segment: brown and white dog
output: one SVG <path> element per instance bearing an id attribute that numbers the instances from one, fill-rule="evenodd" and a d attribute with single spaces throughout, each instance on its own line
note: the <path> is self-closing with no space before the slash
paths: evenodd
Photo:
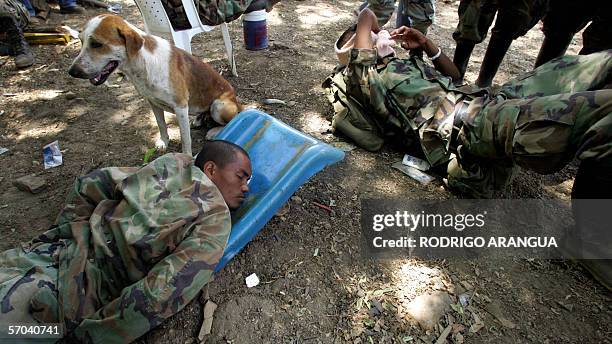
<path id="1" fill-rule="evenodd" d="M 179 125 L 183 152 L 192 155 L 189 118 L 189 114 L 199 115 L 208 111 L 215 122 L 221 125 L 227 124 L 242 108 L 236 98 L 233 87 L 209 65 L 173 45 L 162 38 L 145 33 L 116 15 L 105 14 L 89 19 L 80 35 L 82 46 L 81 50 L 69 69 L 69 75 L 78 78 L 89 79 L 93 85 L 102 85 L 114 70 L 118 68 L 127 75 L 137 90 L 150 104 L 157 121 L 161 137 L 156 142 L 156 147 L 161 150 L 166 150 L 169 139 L 163 111 L 176 113 Z"/>

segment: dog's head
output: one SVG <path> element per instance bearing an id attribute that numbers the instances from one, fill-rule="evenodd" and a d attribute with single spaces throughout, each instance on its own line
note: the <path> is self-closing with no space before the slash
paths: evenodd
<path id="1" fill-rule="evenodd" d="M 139 31 L 120 17 L 115 15 L 106 14 L 94 17 L 88 21 L 79 36 L 82 44 L 81 50 L 79 54 L 73 62 L 69 70 L 70 75 L 77 78 L 89 79 L 92 84 L 97 85 L 103 84 L 114 70 L 127 61 L 136 57 L 145 42 Z"/>

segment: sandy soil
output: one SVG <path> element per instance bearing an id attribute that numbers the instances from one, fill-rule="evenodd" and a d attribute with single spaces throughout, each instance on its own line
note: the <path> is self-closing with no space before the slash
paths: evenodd
<path id="1" fill-rule="evenodd" d="M 612 334 L 612 296 L 577 265 L 564 261 L 501 259 L 423 261 L 415 259 L 372 261 L 362 256 L 359 218 L 362 198 L 447 199 L 456 197 L 444 189 L 440 179 L 425 187 L 389 167 L 405 153 L 394 147 L 387 147 L 375 154 L 357 148 L 348 152 L 344 160 L 316 175 L 296 192 L 285 215 L 274 217 L 257 236 L 209 285 L 208 295 L 218 306 L 208 343 L 434 343 L 449 325 L 451 333 L 439 343 L 610 343 Z M 75 177 L 100 166 L 139 166 L 147 149 L 153 147 L 158 128 L 148 106 L 128 81 L 115 75 L 97 89 L 86 81 L 69 78 L 67 68 L 81 46 L 77 43 L 66 46 L 35 46 L 37 62 L 32 68 L 18 72 L 9 58 L 0 69 L 0 146 L 10 150 L 0 156 L 0 249 L 6 249 L 34 237 L 52 224 Z M 357 1 L 284 0 L 268 15 L 270 49 L 255 52 L 244 50 L 240 20 L 229 25 L 236 52 L 239 77 L 229 76 L 220 30 L 196 37 L 192 44 L 195 55 L 212 64 L 228 78 L 245 104 L 256 107 L 321 140 L 332 143 L 343 140 L 330 133 L 331 106 L 327 103 L 320 85 L 336 64 L 332 44 L 341 32 L 355 20 L 351 12 L 359 5 Z M 549 198 L 568 199 L 576 169 L 571 165 L 555 175 L 544 176 L 523 172 L 499 198 Z M 144 343 L 195 343 L 202 319 L 202 300 L 195 300 L 181 312 L 138 341 Z M 513 43 L 494 82 L 499 83 L 532 68 L 542 37 L 538 27 Z M 454 304 L 441 311 L 442 316 L 432 330 L 422 330 L 407 313 L 408 304 L 418 296 L 437 291 Z M 450 57 L 455 46 L 451 34 L 456 24 L 457 3 L 438 2 L 437 20 L 430 33 Z M 42 164 L 42 146 L 57 139 L 65 157 L 63 166 L 44 171 Z M 11 182 L 30 173 L 45 179 L 48 187 L 36 196 L 19 190 Z M 76 29 L 101 9 L 88 9 L 87 16 L 65 16 L 53 12 L 51 23 L 62 22 Z M 475 81 L 486 44 L 477 45 L 466 78 Z M 144 26 L 134 2 L 124 1 L 122 15 L 137 26 Z M 174 116 L 170 116 L 171 151 L 180 150 L 178 129 Z M 256 272 L 262 282 L 257 288 L 247 289 L 243 278 Z M 262 105 L 264 98 L 280 98 L 290 105 Z M 199 150 L 204 134 L 193 130 L 194 151 Z M 330 214 L 312 203 L 335 204 Z M 471 304 L 460 307 L 459 296 L 468 293 Z M 569 51 L 575 54 L 581 45 L 578 34 Z"/>

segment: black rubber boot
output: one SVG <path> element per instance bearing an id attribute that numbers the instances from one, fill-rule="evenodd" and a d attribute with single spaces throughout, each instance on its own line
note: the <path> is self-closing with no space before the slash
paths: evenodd
<path id="1" fill-rule="evenodd" d="M 512 42 L 512 38 L 508 37 L 504 37 L 498 34 L 493 33 L 490 40 L 481 66 L 478 78 L 475 84 L 479 87 L 487 87 L 491 86 L 494 77 L 504 57 Z"/>
<path id="2" fill-rule="evenodd" d="M 536 59 L 535 68 L 557 57 L 561 56 L 565 53 L 571 42 L 572 37 L 570 36 L 569 38 L 565 37 L 545 37 L 540 49 L 539 53 Z"/>
<path id="3" fill-rule="evenodd" d="M 462 84 L 469 60 L 475 45 L 473 42 L 465 41 L 458 41 L 456 47 L 453 59 L 454 63 L 459 70 L 460 74 L 460 78 L 456 81 Z"/>
<path id="4" fill-rule="evenodd" d="M 0 56 L 10 56 L 14 55 L 13 50 L 11 46 L 3 42 L 0 42 Z"/>
<path id="5" fill-rule="evenodd" d="M 34 64 L 34 56 L 30 49 L 30 48 L 26 41 L 21 28 L 13 17 L 0 19 L 0 25 L 5 27 L 8 43 L 12 50 L 14 56 L 14 62 L 17 68 L 26 68 Z"/>

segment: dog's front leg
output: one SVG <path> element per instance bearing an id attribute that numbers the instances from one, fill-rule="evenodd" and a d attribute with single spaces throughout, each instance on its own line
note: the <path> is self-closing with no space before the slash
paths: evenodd
<path id="1" fill-rule="evenodd" d="M 158 150 L 163 151 L 167 149 L 169 141 L 169 137 L 166 124 L 165 119 L 164 111 L 160 108 L 153 104 L 149 102 L 156 119 L 160 134 L 160 137 L 156 141 L 155 146 Z"/>
<path id="2" fill-rule="evenodd" d="M 188 114 L 188 107 L 183 107 L 179 108 L 175 108 L 177 118 L 179 126 L 182 145 L 182 153 L 192 155 L 191 145 L 190 126 Z"/>

